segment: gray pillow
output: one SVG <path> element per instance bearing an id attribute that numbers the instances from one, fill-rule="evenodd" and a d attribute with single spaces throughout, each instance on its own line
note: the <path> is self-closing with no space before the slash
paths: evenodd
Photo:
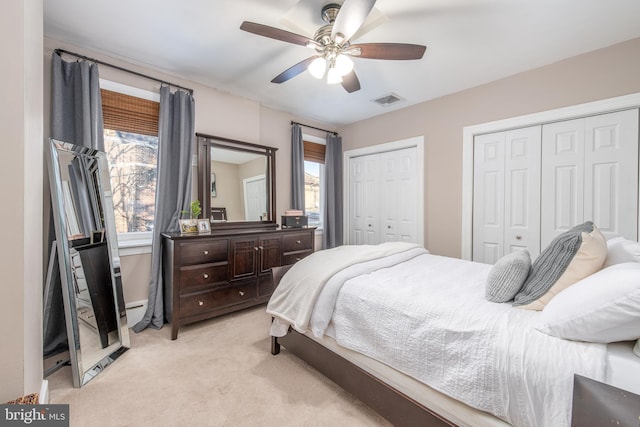
<path id="1" fill-rule="evenodd" d="M 520 306 L 525 309 L 542 310 L 548 301 L 568 286 L 600 269 L 606 256 L 607 248 L 606 241 L 603 235 L 590 220 L 559 235 L 550 243 L 533 263 L 528 277 L 522 288 L 515 297 L 514 306 Z"/>
<path id="2" fill-rule="evenodd" d="M 489 273 L 487 279 L 485 296 L 488 301 L 500 303 L 511 301 L 519 291 L 527 278 L 531 265 L 530 253 L 526 250 L 517 250 L 504 256 L 497 261 Z"/>

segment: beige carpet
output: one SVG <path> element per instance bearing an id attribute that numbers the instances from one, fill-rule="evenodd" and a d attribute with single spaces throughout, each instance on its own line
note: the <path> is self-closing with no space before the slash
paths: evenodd
<path id="1" fill-rule="evenodd" d="M 181 328 L 177 341 L 170 341 L 170 328 L 167 324 L 161 331 L 148 329 L 138 334 L 131 332 L 132 348 L 80 390 L 72 387 L 69 367 L 62 368 L 49 377 L 51 403 L 70 403 L 70 426 L 365 426 L 390 426 L 388 422 L 285 349 L 277 356 L 270 355 L 269 320 L 262 306 Z"/>

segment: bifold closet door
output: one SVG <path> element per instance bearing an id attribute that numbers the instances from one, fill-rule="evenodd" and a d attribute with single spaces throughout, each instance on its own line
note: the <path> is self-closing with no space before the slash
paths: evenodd
<path id="1" fill-rule="evenodd" d="M 528 249 L 533 259 L 540 253 L 540 150 L 541 130 L 540 125 L 526 128 L 477 136 L 474 141 L 474 187 L 472 260 L 493 264 L 504 255 L 518 249 Z"/>
<path id="2" fill-rule="evenodd" d="M 607 236 L 620 235 L 636 241 L 638 228 L 638 113 L 635 109 L 544 125 L 542 135 L 542 189 L 541 246 L 546 247 L 554 237 L 574 226 L 588 220 L 593 221 Z"/>
<path id="3" fill-rule="evenodd" d="M 417 184 L 416 179 L 417 175 L 416 168 L 417 157 L 416 148 L 412 147 L 379 154 L 381 171 L 380 202 L 381 242 L 392 241 L 398 241 L 417 242 Z"/>
<path id="4" fill-rule="evenodd" d="M 349 244 L 376 244 L 388 241 L 399 241 L 418 242 L 417 223 L 418 210 L 416 193 L 417 189 L 417 147 L 410 147 L 396 150 L 350 158 L 349 163 Z"/>
<path id="5" fill-rule="evenodd" d="M 379 205 L 380 193 L 378 155 L 369 155 L 349 159 L 349 183 L 350 187 L 349 196 L 349 215 L 350 227 L 349 244 L 375 244 L 380 242 L 379 223 Z"/>

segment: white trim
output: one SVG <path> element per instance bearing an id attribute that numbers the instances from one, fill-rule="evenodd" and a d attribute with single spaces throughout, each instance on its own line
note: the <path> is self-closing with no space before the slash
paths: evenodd
<path id="1" fill-rule="evenodd" d="M 38 404 L 44 405 L 49 404 L 50 397 L 49 393 L 49 389 L 48 380 L 43 379 L 42 382 L 38 397 Z"/>
<path id="2" fill-rule="evenodd" d="M 130 329 L 141 320 L 146 312 L 148 304 L 148 299 L 143 300 L 136 301 L 130 302 L 125 304 L 126 313 L 127 317 L 127 324 Z"/>
<path id="3" fill-rule="evenodd" d="M 140 232 L 118 233 L 118 247 L 120 256 L 138 255 L 139 254 L 151 253 L 152 237 L 152 231 L 147 232 Z"/>
<path id="4" fill-rule="evenodd" d="M 472 253 L 472 226 L 473 218 L 472 214 L 473 198 L 473 143 L 476 135 L 560 121 L 640 107 L 640 92 L 628 95 L 601 100 L 522 116 L 465 127 L 463 129 L 462 201 L 462 224 L 461 237 L 462 259 L 470 260 Z"/>
<path id="5" fill-rule="evenodd" d="M 303 141 L 307 141 L 323 145 L 326 145 L 326 139 L 324 138 L 319 137 L 311 135 L 305 134 L 303 132 Z"/>
<path id="6" fill-rule="evenodd" d="M 159 93 L 154 92 L 123 84 L 100 78 L 99 83 L 100 88 L 103 89 L 128 95 L 152 101 L 158 102 L 160 101 L 160 97 Z"/>
<path id="7" fill-rule="evenodd" d="M 349 162 L 351 158 L 399 150 L 416 147 L 417 163 L 416 161 L 417 199 L 417 243 L 424 246 L 424 136 L 417 136 L 411 138 L 345 151 L 343 154 L 343 173 L 344 181 L 343 185 L 344 189 L 343 194 L 343 240 L 347 243 L 350 230 L 348 217 L 349 215 L 348 209 L 349 193 Z"/>

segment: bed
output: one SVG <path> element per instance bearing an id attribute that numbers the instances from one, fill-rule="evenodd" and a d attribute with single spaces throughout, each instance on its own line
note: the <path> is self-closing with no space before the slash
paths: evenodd
<path id="1" fill-rule="evenodd" d="M 640 393 L 640 386 L 636 381 L 640 360 L 632 353 L 633 341 L 610 344 L 563 339 L 540 331 L 541 311 L 516 309 L 511 302 L 497 303 L 486 300 L 486 281 L 494 266 L 430 254 L 422 247 L 405 243 L 389 243 L 375 246 L 347 246 L 317 252 L 285 270 L 274 270 L 274 281 L 279 284 L 266 309 L 273 318 L 271 330 L 273 354 L 277 354 L 283 345 L 397 425 L 570 426 L 573 379 L 574 373 Z"/>

